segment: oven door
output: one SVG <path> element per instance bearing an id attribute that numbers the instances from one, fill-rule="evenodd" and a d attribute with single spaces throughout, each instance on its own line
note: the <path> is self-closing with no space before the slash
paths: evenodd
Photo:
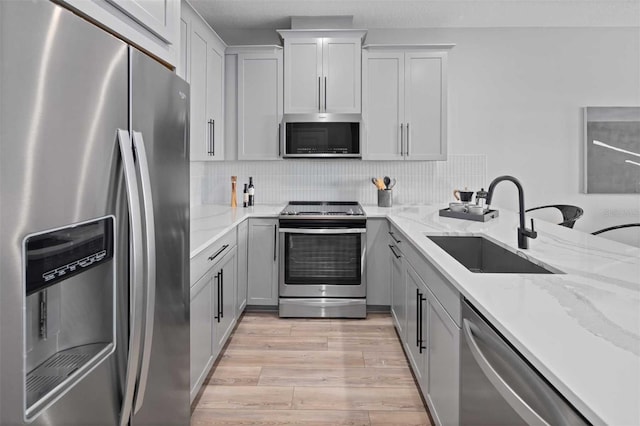
<path id="1" fill-rule="evenodd" d="M 366 288 L 364 274 L 366 238 L 366 228 L 288 228 L 280 227 L 280 272 L 279 291 L 280 297 L 320 297 L 329 298 L 366 297 Z"/>

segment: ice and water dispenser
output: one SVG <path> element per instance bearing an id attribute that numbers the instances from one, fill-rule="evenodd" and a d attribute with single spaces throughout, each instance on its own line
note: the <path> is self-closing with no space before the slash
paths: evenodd
<path id="1" fill-rule="evenodd" d="M 70 389 L 115 350 L 115 292 L 116 269 L 114 237 L 115 219 L 112 215 L 90 221 L 29 235 L 23 241 L 24 289 L 24 362 L 25 420 L 32 419 L 43 409 Z"/>

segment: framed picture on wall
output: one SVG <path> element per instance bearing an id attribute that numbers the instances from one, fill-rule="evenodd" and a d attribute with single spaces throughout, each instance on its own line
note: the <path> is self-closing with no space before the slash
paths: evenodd
<path id="1" fill-rule="evenodd" d="M 584 107 L 585 162 L 584 193 L 613 194 L 640 194 L 640 107 Z"/>

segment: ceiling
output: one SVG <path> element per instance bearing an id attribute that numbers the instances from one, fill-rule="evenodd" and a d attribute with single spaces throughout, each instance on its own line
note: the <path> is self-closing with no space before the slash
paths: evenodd
<path id="1" fill-rule="evenodd" d="M 369 29 L 483 27 L 640 27 L 640 0 L 188 0 L 228 44 L 235 44 L 229 38 L 237 37 L 238 32 L 251 30 L 260 31 L 290 28 L 290 16 L 314 16 L 353 15 L 353 28 Z"/>

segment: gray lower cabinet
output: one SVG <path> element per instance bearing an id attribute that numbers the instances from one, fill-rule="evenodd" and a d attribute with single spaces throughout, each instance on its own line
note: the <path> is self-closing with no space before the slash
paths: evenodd
<path id="1" fill-rule="evenodd" d="M 215 285 L 214 281 L 217 271 L 212 268 L 191 287 L 190 316 L 190 393 L 192 402 L 206 377 L 214 361 L 214 336 L 212 316 L 212 312 L 214 312 L 214 295 Z"/>
<path id="2" fill-rule="evenodd" d="M 391 228 L 387 246 L 391 263 L 391 309 L 394 322 L 413 371 L 436 425 L 457 425 L 459 417 L 459 385 L 460 327 L 452 317 L 459 315 L 459 306 L 453 305 L 451 301 L 460 296 L 450 283 L 444 281 L 444 277 L 436 274 L 435 269 L 411 244 L 395 227 Z M 444 305 L 450 307 L 453 312 L 448 312 L 435 294 L 441 294 L 444 298 Z"/>
<path id="3" fill-rule="evenodd" d="M 406 336 L 404 344 L 405 350 L 408 357 L 418 383 L 422 384 L 426 380 L 425 361 L 427 354 L 426 347 L 424 344 L 424 338 L 427 330 L 423 329 L 425 313 L 426 301 L 426 288 L 421 279 L 407 261 L 405 270 L 406 288 Z"/>
<path id="4" fill-rule="evenodd" d="M 279 246 L 278 223 L 277 219 L 250 218 L 248 233 L 248 294 L 247 305 L 278 306 L 278 250 Z"/>
<path id="5" fill-rule="evenodd" d="M 367 290 L 366 297 L 368 306 L 387 307 L 391 304 L 390 283 L 390 259 L 388 253 L 389 248 L 386 243 L 388 239 L 388 221 L 384 218 L 371 218 L 367 219 L 366 232 L 366 286 Z"/>
<path id="6" fill-rule="evenodd" d="M 391 295 L 391 313 L 398 333 L 401 339 L 405 339 L 406 335 L 406 285 L 404 275 L 404 267 L 402 254 L 392 238 L 389 238 L 388 248 L 390 257 Z"/>
<path id="7" fill-rule="evenodd" d="M 214 311 L 214 332 L 216 341 L 214 347 L 216 357 L 224 345 L 235 325 L 236 319 L 236 295 L 237 273 L 237 247 L 233 247 L 218 263 L 216 267 L 218 276 L 216 283 L 218 289 L 214 288 L 214 297 L 215 303 L 213 307 Z"/>
<path id="8" fill-rule="evenodd" d="M 237 261 L 238 265 L 237 272 L 236 312 L 238 317 L 241 315 L 245 308 L 247 303 L 248 263 L 248 221 L 245 220 L 239 224 L 237 230 Z"/>
<path id="9" fill-rule="evenodd" d="M 230 335 L 236 322 L 237 252 L 237 246 L 230 247 L 227 245 L 219 255 L 223 254 L 196 282 L 191 288 L 190 295 L 190 400 L 194 399 L 207 376 L 214 362 Z"/>
<path id="10" fill-rule="evenodd" d="M 425 375 L 427 400 L 436 423 L 444 425 L 457 425 L 459 421 L 459 385 L 460 329 L 436 299 L 430 291 L 428 291 L 428 305 L 427 314 L 423 319 L 423 327 L 425 327 L 427 339 L 426 344 L 428 352 L 425 369 L 429 373 Z M 425 388 L 423 383 L 423 393 Z"/>

